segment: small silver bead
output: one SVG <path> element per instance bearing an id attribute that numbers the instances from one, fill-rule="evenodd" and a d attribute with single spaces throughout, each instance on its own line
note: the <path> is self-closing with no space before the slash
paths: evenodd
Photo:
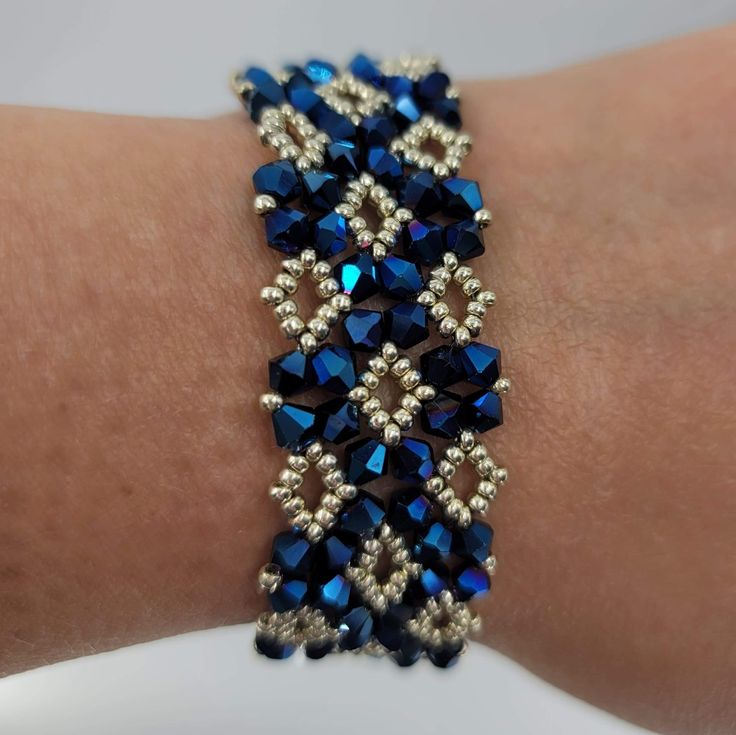
<path id="1" fill-rule="evenodd" d="M 492 214 L 490 210 L 482 208 L 475 212 L 473 218 L 480 228 L 482 229 L 488 226 L 492 223 Z"/>
<path id="2" fill-rule="evenodd" d="M 282 396 L 277 393 L 267 393 L 260 396 L 260 407 L 269 412 L 273 412 L 282 407 L 284 401 Z"/>
<path id="3" fill-rule="evenodd" d="M 401 438 L 401 428 L 395 423 L 389 422 L 382 431 L 382 440 L 385 445 L 390 447 L 397 446 Z"/>
<path id="4" fill-rule="evenodd" d="M 255 196 L 254 203 L 254 210 L 256 214 L 263 216 L 273 212 L 278 206 L 276 200 L 271 195 L 263 194 Z"/>
<path id="5" fill-rule="evenodd" d="M 501 377 L 493 384 L 492 390 L 497 393 L 505 393 L 509 391 L 511 387 L 511 381 L 505 377 Z"/>

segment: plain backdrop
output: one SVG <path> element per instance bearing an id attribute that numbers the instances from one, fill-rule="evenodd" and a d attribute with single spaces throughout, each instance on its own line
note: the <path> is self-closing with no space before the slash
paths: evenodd
<path id="1" fill-rule="evenodd" d="M 405 50 L 436 53 L 456 78 L 528 74 L 736 19 L 736 0 L 452 0 L 344 2 L 314 0 L 297 2 L 208 0 L 204 2 L 140 0 L 121 2 L 0 0 L 0 103 L 68 107 L 118 113 L 203 117 L 237 109 L 227 87 L 228 72 L 252 60 L 270 67 L 316 55 L 345 61 L 356 49 L 387 57 Z M 177 637 L 40 669 L 0 681 L 0 734 L 5 735 L 229 734 L 315 732 L 321 735 L 414 732 L 424 735 L 455 733 L 628 735 L 641 731 L 552 688 L 500 656 L 477 644 L 452 672 L 440 672 L 425 664 L 401 671 L 388 661 L 346 655 L 315 663 L 300 660 L 282 664 L 263 661 L 252 652 L 250 625 Z"/>

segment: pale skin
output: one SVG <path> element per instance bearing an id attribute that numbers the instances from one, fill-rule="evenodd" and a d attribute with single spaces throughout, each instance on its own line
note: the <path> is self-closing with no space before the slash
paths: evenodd
<path id="1" fill-rule="evenodd" d="M 479 180 L 494 215 L 487 256 L 472 263 L 499 297 L 483 336 L 503 349 L 505 372 L 513 382 L 504 426 L 486 437 L 492 454 L 510 468 L 510 479 L 490 513 L 499 565 L 492 595 L 479 605 L 485 620 L 483 640 L 564 689 L 633 721 L 669 733 L 728 733 L 736 722 L 736 497 L 733 464 L 736 447 L 736 135 L 736 28 L 730 27 L 533 78 L 462 85 L 465 124 L 477 143 L 463 173 Z M 4 674 L 166 635 L 252 619 L 264 606 L 253 581 L 284 518 L 265 490 L 282 465 L 266 416 L 256 410 L 267 358 L 287 349 L 257 291 L 274 277 L 279 255 L 265 248 L 261 223 L 251 211 L 250 171 L 268 158 L 242 114 L 201 121 L 127 118 L 37 109 L 0 109 L 0 308 L 4 337 L 0 351 L 0 672 Z"/>

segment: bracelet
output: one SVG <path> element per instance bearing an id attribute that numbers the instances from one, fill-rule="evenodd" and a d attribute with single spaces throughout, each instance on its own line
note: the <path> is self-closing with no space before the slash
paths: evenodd
<path id="1" fill-rule="evenodd" d="M 255 210 L 264 220 L 268 246 L 287 255 L 272 283 L 261 290 L 261 300 L 272 309 L 282 332 L 296 347 L 268 361 L 270 392 L 260 397 L 261 406 L 270 413 L 277 445 L 289 451 L 283 470 L 268 491 L 284 511 L 290 527 L 274 537 L 270 561 L 261 568 L 258 581 L 272 608 L 258 618 L 254 647 L 268 658 L 284 659 L 301 647 L 313 660 L 340 650 L 387 654 L 404 667 L 424 656 L 440 668 L 452 665 L 466 648 L 466 636 L 478 630 L 479 618 L 466 603 L 488 592 L 497 561 L 491 552 L 493 529 L 481 519 L 508 474 L 489 455 L 478 435 L 502 423 L 501 395 L 511 386 L 501 374 L 500 350 L 477 341 L 495 294 L 485 289 L 467 262 L 485 252 L 483 231 L 491 222 L 491 213 L 483 207 L 478 184 L 457 175 L 473 141 L 460 131 L 459 95 L 434 58 L 408 56 L 379 64 L 360 54 L 342 71 L 320 59 L 286 67 L 275 76 L 255 66 L 232 76 L 232 87 L 258 127 L 259 140 L 279 158 L 254 172 Z M 478 478 L 465 498 L 456 492 L 454 474 L 467 459 Z M 295 296 L 311 280 L 317 305 L 310 317 L 301 316 Z M 313 508 L 305 497 L 304 477 L 314 469 L 324 491 Z M 465 312 L 457 316 L 447 300 L 458 300 Z M 398 400 L 385 397 L 388 387 L 398 391 Z"/>

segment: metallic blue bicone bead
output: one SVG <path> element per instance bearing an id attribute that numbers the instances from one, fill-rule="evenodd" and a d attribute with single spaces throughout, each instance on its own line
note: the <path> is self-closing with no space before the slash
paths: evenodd
<path id="1" fill-rule="evenodd" d="M 244 101 L 252 119 L 257 122 L 263 109 L 270 106 L 277 106 L 286 101 L 284 91 L 277 81 L 265 70 L 257 67 L 250 67 L 243 77 L 255 87 L 245 94 Z"/>
<path id="2" fill-rule="evenodd" d="M 279 203 L 284 204 L 298 197 L 301 192 L 301 185 L 292 161 L 280 160 L 260 166 L 253 175 L 252 179 L 255 191 L 260 194 L 272 195 Z"/>
<path id="3" fill-rule="evenodd" d="M 332 211 L 323 215 L 312 222 L 312 237 L 315 248 L 322 258 L 329 258 L 345 250 L 347 246 L 347 224 L 344 216 Z"/>
<path id="4" fill-rule="evenodd" d="M 459 260 L 468 260 L 482 255 L 485 251 L 483 236 L 480 227 L 471 219 L 447 225 L 445 228 L 445 241 L 447 249 L 455 253 Z"/>
<path id="5" fill-rule="evenodd" d="M 396 125 L 390 118 L 382 116 L 371 116 L 363 119 L 357 127 L 357 133 L 359 142 L 364 150 L 375 146 L 387 148 L 397 133 Z"/>
<path id="6" fill-rule="evenodd" d="M 345 454 L 346 462 L 346 474 L 348 482 L 357 485 L 362 485 L 372 481 L 386 474 L 387 470 L 388 456 L 387 448 L 379 441 L 369 438 L 365 438 L 347 446 Z"/>
<path id="7" fill-rule="evenodd" d="M 319 349 L 312 358 L 312 366 L 314 371 L 316 385 L 336 394 L 347 394 L 355 385 L 357 381 L 354 357 L 349 350 L 342 346 L 328 344 Z"/>
<path id="8" fill-rule="evenodd" d="M 407 349 L 416 345 L 429 337 L 429 331 L 427 324 L 427 315 L 425 309 L 418 303 L 404 302 L 393 306 L 384 312 L 384 329 L 385 337 L 403 349 Z"/>
<path id="9" fill-rule="evenodd" d="M 463 218 L 472 218 L 473 214 L 483 206 L 480 190 L 477 182 L 458 177 L 452 177 L 440 182 L 440 190 L 443 211 L 447 216 Z"/>
<path id="10" fill-rule="evenodd" d="M 398 650 L 392 652 L 391 656 L 396 663 L 402 667 L 406 667 L 411 666 L 417 662 L 421 657 L 424 649 L 422 643 L 416 638 L 407 634 Z"/>
<path id="11" fill-rule="evenodd" d="M 463 425 L 475 432 L 482 433 L 503 424 L 502 400 L 498 395 L 488 388 L 465 396 L 463 410 Z"/>
<path id="12" fill-rule="evenodd" d="M 396 651 L 400 649 L 403 643 L 409 635 L 406 630 L 406 623 L 414 616 L 414 610 L 412 606 L 402 603 L 390 604 L 386 612 L 375 618 L 374 632 L 375 636 L 380 643 L 388 649 L 392 651 Z"/>
<path id="13" fill-rule="evenodd" d="M 389 255 L 379 264 L 379 277 L 384 293 L 393 298 L 403 300 L 415 295 L 420 291 L 423 285 L 423 279 L 420 267 L 412 261 L 393 255 Z"/>
<path id="14" fill-rule="evenodd" d="M 432 517 L 433 508 L 430 499 L 418 488 L 410 488 L 396 491 L 391 496 L 388 513 L 388 517 L 390 524 L 395 531 L 404 532 L 421 529 L 428 525 Z"/>
<path id="15" fill-rule="evenodd" d="M 313 89 L 313 84 L 309 78 L 302 72 L 295 72 L 285 85 L 285 91 L 288 100 L 296 110 L 310 116 L 318 105 L 322 104 L 323 100 Z"/>
<path id="16" fill-rule="evenodd" d="M 317 554 L 319 571 L 320 572 L 342 571 L 352 559 L 355 554 L 356 550 L 355 546 L 339 532 L 330 534 L 322 543 Z"/>
<path id="17" fill-rule="evenodd" d="M 359 491 L 354 501 L 344 509 L 340 517 L 339 527 L 340 531 L 359 537 L 371 536 L 383 520 L 386 514 L 382 501 L 377 497 L 364 491 Z"/>
<path id="18" fill-rule="evenodd" d="M 456 348 L 446 344 L 423 353 L 420 357 L 420 366 L 424 380 L 439 388 L 444 388 L 464 380 L 466 376 L 460 358 L 460 351 Z"/>
<path id="19" fill-rule="evenodd" d="M 420 415 L 423 430 L 428 434 L 450 439 L 455 437 L 461 432 L 464 413 L 462 396 L 449 392 L 439 392 L 434 399 L 425 403 L 422 407 Z"/>
<path id="20" fill-rule="evenodd" d="M 383 76 L 376 62 L 364 54 L 360 53 L 354 56 L 348 66 L 349 71 L 355 76 L 361 79 L 377 86 L 381 83 Z"/>
<path id="21" fill-rule="evenodd" d="M 373 618 L 369 610 L 363 606 L 357 606 L 344 613 L 338 624 L 339 640 L 339 645 L 342 650 L 354 650 L 359 648 L 369 641 L 373 632 Z"/>
<path id="22" fill-rule="evenodd" d="M 319 640 L 307 642 L 304 647 L 305 656 L 310 659 L 316 660 L 324 657 L 335 650 L 335 645 L 333 641 L 329 639 L 321 639 Z"/>
<path id="23" fill-rule="evenodd" d="M 303 188 L 302 197 L 307 207 L 313 210 L 326 212 L 333 209 L 341 200 L 339 182 L 336 174 L 314 170 L 303 174 L 302 179 Z"/>
<path id="24" fill-rule="evenodd" d="M 351 591 L 351 584 L 340 574 L 336 574 L 318 586 L 317 595 L 317 606 L 330 612 L 340 612 L 347 608 Z"/>
<path id="25" fill-rule="evenodd" d="M 329 62 L 317 59 L 311 59 L 304 65 L 303 72 L 313 83 L 319 85 L 328 83 L 334 80 L 337 74 L 337 68 Z"/>
<path id="26" fill-rule="evenodd" d="M 346 117 L 338 113 L 328 106 L 322 99 L 320 102 L 314 105 L 308 114 L 310 118 L 318 128 L 327 133 L 333 141 L 354 141 L 356 137 L 356 129 L 354 124 Z"/>
<path id="27" fill-rule="evenodd" d="M 440 192 L 433 175 L 425 171 L 420 171 L 407 177 L 400 189 L 399 198 L 402 205 L 412 210 L 415 216 L 421 218 L 436 214 L 442 208 L 442 202 Z"/>
<path id="28" fill-rule="evenodd" d="M 434 467 L 434 460 L 432 447 L 425 441 L 407 437 L 403 439 L 392 452 L 392 475 L 403 482 L 421 483 L 427 480 L 432 474 Z"/>
<path id="29" fill-rule="evenodd" d="M 487 573 L 481 568 L 474 566 L 468 566 L 455 572 L 454 585 L 457 598 L 462 601 L 466 601 L 474 598 L 483 596 L 489 592 L 491 587 L 491 580 Z"/>
<path id="30" fill-rule="evenodd" d="M 403 232 L 404 252 L 410 257 L 417 260 L 425 265 L 433 265 L 440 260 L 445 249 L 443 238 L 443 229 L 440 224 L 427 220 L 415 219 L 408 223 Z"/>
<path id="31" fill-rule="evenodd" d="M 352 350 L 368 352 L 373 352 L 377 350 L 383 341 L 383 321 L 382 312 L 374 310 L 355 308 L 343 319 L 343 328 L 347 346 Z"/>
<path id="32" fill-rule="evenodd" d="M 320 427 L 320 433 L 324 440 L 334 444 L 340 444 L 354 438 L 360 434 L 359 412 L 357 406 L 346 399 L 337 397 L 319 405 L 316 410 Z"/>
<path id="33" fill-rule="evenodd" d="M 471 342 L 460 350 L 460 361 L 465 379 L 474 384 L 489 389 L 500 377 L 501 367 L 501 353 L 497 348 L 476 342 Z"/>
<path id="34" fill-rule="evenodd" d="M 288 578 L 306 579 L 310 571 L 314 554 L 314 547 L 306 539 L 291 531 L 278 533 L 273 539 L 271 561 L 279 566 Z"/>
<path id="35" fill-rule="evenodd" d="M 404 96 L 411 96 L 415 91 L 415 83 L 409 78 L 402 75 L 393 75 L 384 77 L 382 84 L 383 88 L 395 99 Z"/>
<path id="36" fill-rule="evenodd" d="M 291 656 L 296 651 L 296 646 L 292 643 L 287 643 L 279 642 L 275 637 L 261 633 L 257 633 L 255 640 L 255 648 L 261 654 L 271 659 L 285 659 Z"/>
<path id="37" fill-rule="evenodd" d="M 444 72 L 438 71 L 434 71 L 422 78 L 416 85 L 416 90 L 417 96 L 425 100 L 438 100 L 446 98 L 447 89 L 450 84 L 449 78 Z"/>
<path id="38" fill-rule="evenodd" d="M 311 363 L 311 359 L 299 350 L 293 350 L 269 360 L 269 384 L 272 389 L 284 396 L 291 396 L 302 392 L 313 386 L 315 378 Z"/>
<path id="39" fill-rule="evenodd" d="M 367 253 L 360 253 L 348 257 L 336 265 L 333 270 L 333 275 L 341 285 L 341 290 L 351 296 L 353 303 L 358 303 L 378 293 L 379 289 L 376 266 L 371 255 Z"/>
<path id="40" fill-rule="evenodd" d="M 453 535 L 450 529 L 441 522 L 435 522 L 422 534 L 418 537 L 413 550 L 414 557 L 423 564 L 433 564 L 439 561 L 443 561 L 447 559 L 451 553 L 453 541 Z"/>
<path id="41" fill-rule="evenodd" d="M 401 94 L 394 98 L 394 104 L 395 108 L 393 118 L 399 130 L 403 130 L 409 126 L 419 121 L 423 112 L 412 94 Z"/>
<path id="42" fill-rule="evenodd" d="M 446 98 L 434 101 L 431 105 L 430 110 L 432 114 L 451 128 L 459 128 L 461 125 L 461 117 L 459 109 L 459 99 L 454 99 Z"/>
<path id="43" fill-rule="evenodd" d="M 308 244 L 309 226 L 307 215 L 300 211 L 287 207 L 281 207 L 266 216 L 265 220 L 267 241 L 270 247 L 288 254 L 295 254 L 299 252 Z"/>
<path id="44" fill-rule="evenodd" d="M 440 668 L 449 668 L 457 663 L 464 647 L 463 641 L 455 643 L 448 643 L 436 648 L 431 648 L 427 649 L 427 656 L 434 665 Z"/>
<path id="45" fill-rule="evenodd" d="M 399 159 L 385 148 L 375 146 L 368 149 L 366 155 L 366 168 L 375 178 L 379 182 L 391 190 L 395 190 L 402 178 L 403 174 L 403 168 Z"/>
<path id="46" fill-rule="evenodd" d="M 285 579 L 281 584 L 277 590 L 269 594 L 269 598 L 272 609 L 276 612 L 282 612 L 295 609 L 301 606 L 305 602 L 308 591 L 308 586 L 306 581 L 299 579 Z"/>
<path id="47" fill-rule="evenodd" d="M 454 533 L 452 550 L 455 554 L 468 561 L 481 565 L 490 555 L 494 532 L 491 526 L 475 519 L 470 525 L 465 528 L 458 527 Z"/>
<path id="48" fill-rule="evenodd" d="M 287 448 L 299 453 L 316 440 L 318 435 L 318 425 L 316 413 L 311 407 L 288 403 L 284 403 L 281 407 L 272 413 L 272 421 L 277 445 L 283 448 Z"/>
<path id="49" fill-rule="evenodd" d="M 325 168 L 340 177 L 341 179 L 348 180 L 356 178 L 359 174 L 361 169 L 359 162 L 359 153 L 355 144 L 348 141 L 340 141 L 329 144 L 326 149 L 325 154 Z"/>
<path id="50" fill-rule="evenodd" d="M 418 580 L 419 585 L 423 592 L 428 597 L 437 597 L 440 593 L 448 588 L 446 570 L 442 570 L 446 573 L 441 573 L 434 568 L 430 567 L 425 567 L 420 574 Z"/>

